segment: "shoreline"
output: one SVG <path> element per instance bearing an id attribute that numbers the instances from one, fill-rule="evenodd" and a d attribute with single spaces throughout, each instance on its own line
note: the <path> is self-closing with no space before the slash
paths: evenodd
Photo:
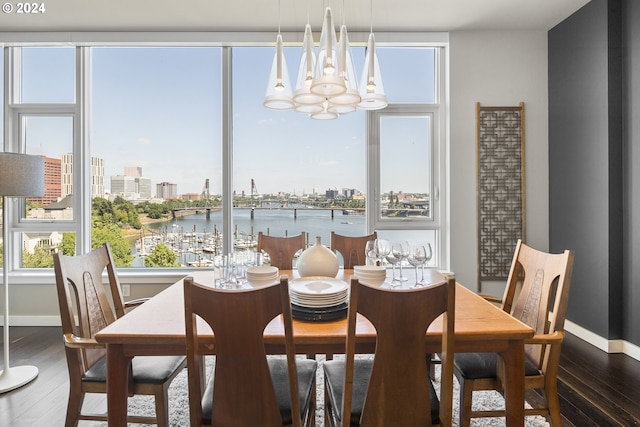
<path id="1" fill-rule="evenodd" d="M 148 217 L 147 214 L 139 214 L 139 218 L 142 225 L 142 229 L 137 229 L 133 228 L 123 229 L 123 236 L 127 239 L 132 239 L 136 240 L 142 236 L 145 237 L 150 236 L 156 234 L 146 226 L 150 224 L 155 224 L 167 222 L 171 222 L 174 218 L 169 215 L 161 217 L 163 218 L 153 219 Z M 190 211 L 181 212 L 179 211 L 174 214 L 176 218 L 189 216 L 194 214 L 194 212 Z M 220 208 L 211 208 L 212 211 L 216 210 L 220 210 Z"/>

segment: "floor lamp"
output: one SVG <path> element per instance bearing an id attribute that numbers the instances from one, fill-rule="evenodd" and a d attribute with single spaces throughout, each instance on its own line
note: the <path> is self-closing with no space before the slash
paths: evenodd
<path id="1" fill-rule="evenodd" d="M 26 366 L 10 367 L 9 360 L 9 305 L 8 276 L 9 256 L 13 253 L 11 249 L 7 250 L 9 239 L 9 229 L 7 198 L 12 197 L 40 197 L 44 195 L 44 159 L 38 156 L 3 152 L 0 156 L 0 193 L 3 203 L 2 207 L 3 215 L 3 270 L 4 292 L 4 321 L 3 325 L 4 339 L 4 368 L 0 375 L 0 393 L 4 393 L 22 386 L 33 380 L 39 374 L 36 366 Z"/>

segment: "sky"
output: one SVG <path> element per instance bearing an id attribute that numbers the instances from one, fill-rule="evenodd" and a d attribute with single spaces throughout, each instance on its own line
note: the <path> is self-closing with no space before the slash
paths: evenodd
<path id="1" fill-rule="evenodd" d="M 156 184 L 165 181 L 178 184 L 178 194 L 203 192 L 205 179 L 210 179 L 210 193 L 222 193 L 220 49 L 211 47 L 175 48 L 108 48 L 92 48 L 90 153 L 105 160 L 105 186 L 109 188 L 109 176 L 124 174 L 124 166 L 140 166 L 144 176 L 151 179 L 154 193 Z M 234 191 L 250 193 L 250 183 L 253 178 L 259 194 L 283 192 L 299 194 L 315 192 L 322 194 L 328 189 L 352 188 L 365 192 L 366 175 L 366 114 L 360 110 L 331 121 L 316 121 L 299 112 L 269 110 L 262 105 L 274 52 L 270 47 L 256 48 L 242 47 L 233 50 L 233 89 Z M 27 48 L 23 54 L 23 102 L 74 102 L 74 52 L 72 48 Z M 378 53 L 388 102 L 423 102 L 434 98 L 434 89 L 426 83 L 433 78 L 433 60 L 419 49 L 380 49 Z M 407 120 L 387 125 L 383 135 L 389 135 L 384 151 L 384 164 L 391 166 L 385 176 L 383 191 L 416 191 L 424 186 L 414 184 L 424 181 L 424 168 L 419 167 L 428 160 L 427 149 L 417 148 L 416 141 L 424 140 L 424 123 L 412 127 Z M 71 151 L 71 120 L 67 118 L 49 118 L 29 117 L 27 124 L 27 152 L 54 157 Z M 301 48 L 285 48 L 291 83 L 295 85 Z M 364 48 L 353 48 L 356 73 L 361 73 L 364 58 Z"/>

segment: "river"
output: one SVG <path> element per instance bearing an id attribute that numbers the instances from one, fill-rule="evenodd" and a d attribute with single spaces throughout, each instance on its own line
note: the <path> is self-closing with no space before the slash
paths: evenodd
<path id="1" fill-rule="evenodd" d="M 235 239 L 240 239 L 244 241 L 255 241 L 259 231 L 275 236 L 296 235 L 302 232 L 308 233 L 309 241 L 313 242 L 316 236 L 320 236 L 323 244 L 329 245 L 331 231 L 344 235 L 351 235 L 356 236 L 366 234 L 366 215 L 344 215 L 342 211 L 338 209 L 334 210 L 334 218 L 331 217 L 331 210 L 312 210 L 298 209 L 294 218 L 294 209 L 256 209 L 252 220 L 250 209 L 234 209 L 234 229 Z M 221 232 L 222 228 L 221 211 L 212 211 L 208 220 L 204 214 L 197 214 L 180 217 L 168 222 L 147 224 L 148 229 L 156 232 L 160 239 L 173 242 L 180 238 L 179 246 L 181 250 L 180 261 L 185 265 L 199 260 L 209 255 L 197 251 L 198 245 L 205 245 L 207 238 L 212 238 L 214 231 Z M 133 267 L 144 267 L 143 257 L 133 248 L 136 258 L 133 263 Z"/>

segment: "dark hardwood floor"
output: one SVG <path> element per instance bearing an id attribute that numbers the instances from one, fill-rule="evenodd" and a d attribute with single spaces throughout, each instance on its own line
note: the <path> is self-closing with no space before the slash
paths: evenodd
<path id="1" fill-rule="evenodd" d="M 640 425 L 640 366 L 640 361 L 621 354 L 608 354 L 569 334 L 564 342 L 559 377 L 559 388 L 564 424 L 568 426 L 631 426 Z M 68 393 L 68 377 L 64 352 L 61 340 L 61 329 L 57 327 L 12 327 L 10 331 L 11 347 L 10 358 L 12 367 L 25 364 L 36 365 L 39 369 L 39 375 L 35 381 L 19 389 L 0 395 L 0 426 L 5 427 L 63 426 Z M 88 399 L 86 403 L 93 406 L 92 410 L 104 408 L 104 401 L 97 395 L 95 399 Z M 531 400 L 538 397 L 530 392 L 526 397 Z"/>

